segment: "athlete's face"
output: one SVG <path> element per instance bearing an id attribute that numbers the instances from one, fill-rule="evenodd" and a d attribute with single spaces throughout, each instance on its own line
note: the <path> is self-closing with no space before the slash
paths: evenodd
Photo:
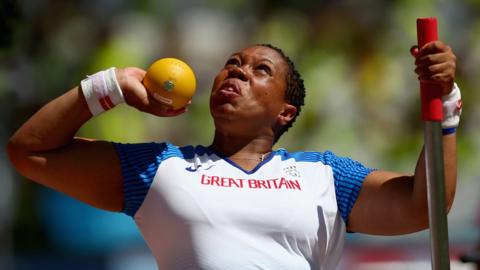
<path id="1" fill-rule="evenodd" d="M 210 99 L 210 109 L 217 128 L 228 129 L 227 132 L 246 133 L 263 128 L 277 129 L 281 125 L 285 125 L 284 121 L 289 121 L 289 116 L 285 119 L 286 110 L 291 111 L 293 106 L 288 104 L 285 100 L 286 78 L 288 70 L 287 63 L 279 53 L 270 48 L 262 46 L 252 46 L 232 55 L 215 78 Z"/>

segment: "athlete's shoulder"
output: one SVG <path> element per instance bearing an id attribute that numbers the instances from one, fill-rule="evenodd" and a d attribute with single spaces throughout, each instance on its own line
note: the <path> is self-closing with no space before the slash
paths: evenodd
<path id="1" fill-rule="evenodd" d="M 192 146 L 188 145 L 180 147 L 169 142 L 151 142 L 147 143 L 132 143 L 128 144 L 118 143 L 113 143 L 118 154 L 124 180 L 124 185 L 125 207 L 123 212 L 133 217 L 142 204 L 145 197 L 148 192 L 160 166 L 167 160 L 176 162 L 180 160 L 184 161 L 193 158 L 194 156 L 207 151 L 207 148 L 202 146 Z M 171 158 L 178 158 L 176 161 Z"/>
<path id="2" fill-rule="evenodd" d="M 208 147 L 201 145 L 195 145 L 197 146 L 191 145 L 188 145 L 184 146 L 178 147 L 178 151 L 180 151 L 184 159 L 191 159 L 197 156 L 209 155 L 212 154 L 212 150 Z"/>
<path id="3" fill-rule="evenodd" d="M 281 149 L 276 150 L 276 155 L 280 156 L 282 160 L 294 159 L 297 162 L 320 162 L 326 164 L 330 162 L 334 159 L 339 157 L 337 155 L 330 151 L 318 152 L 320 151 L 300 151 L 290 152 L 283 148 L 279 148 Z"/>

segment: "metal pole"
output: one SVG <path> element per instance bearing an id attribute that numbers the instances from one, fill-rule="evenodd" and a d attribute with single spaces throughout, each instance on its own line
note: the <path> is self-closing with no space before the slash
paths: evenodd
<path id="1" fill-rule="evenodd" d="M 428 209 L 429 215 L 430 237 L 432 270 L 450 270 L 448 233 L 448 228 L 446 212 L 444 172 L 443 155 L 443 142 L 441 124 L 443 116 L 441 97 L 441 91 L 433 84 L 420 82 L 421 97 L 422 105 L 422 118 L 424 122 L 425 156 L 425 160 L 427 183 Z M 418 46 L 421 47 L 427 43 L 438 39 L 437 24 L 436 18 L 419 18 L 417 21 L 417 28 Z"/>
<path id="2" fill-rule="evenodd" d="M 430 232 L 430 242 L 432 269 L 437 270 L 450 270 L 448 230 L 446 211 L 444 173 L 442 135 L 441 122 L 424 122 L 425 146 L 425 160 L 427 180 L 428 205 Z"/>

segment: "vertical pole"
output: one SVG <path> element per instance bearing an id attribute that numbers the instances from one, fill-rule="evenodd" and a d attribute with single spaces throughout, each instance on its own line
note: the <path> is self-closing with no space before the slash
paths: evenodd
<path id="1" fill-rule="evenodd" d="M 422 107 L 422 118 L 424 122 L 425 156 L 425 160 L 427 183 L 427 190 L 430 233 L 430 241 L 432 268 L 434 270 L 450 270 L 448 233 L 448 226 L 446 213 L 445 190 L 443 155 L 443 143 L 441 123 L 443 116 L 441 96 L 441 90 L 436 87 L 436 85 L 423 82 L 420 82 L 420 86 Z M 417 28 L 418 46 L 420 48 L 427 43 L 438 39 L 437 26 L 437 22 L 436 18 L 419 18 L 417 21 Z"/>

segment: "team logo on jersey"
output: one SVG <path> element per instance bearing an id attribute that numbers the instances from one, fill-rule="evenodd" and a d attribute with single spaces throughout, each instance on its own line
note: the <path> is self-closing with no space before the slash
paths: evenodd
<path id="1" fill-rule="evenodd" d="M 197 165 L 199 166 L 192 165 L 191 167 L 187 167 L 184 169 L 190 172 L 196 172 L 199 168 L 203 167 L 202 164 Z M 211 165 L 207 167 L 202 170 L 208 170 L 214 166 L 215 165 Z"/>
<path id="2" fill-rule="evenodd" d="M 284 167 L 283 170 L 284 173 L 295 178 L 299 178 L 301 177 L 300 172 L 297 170 L 296 166 L 292 165 L 293 166 Z"/>

